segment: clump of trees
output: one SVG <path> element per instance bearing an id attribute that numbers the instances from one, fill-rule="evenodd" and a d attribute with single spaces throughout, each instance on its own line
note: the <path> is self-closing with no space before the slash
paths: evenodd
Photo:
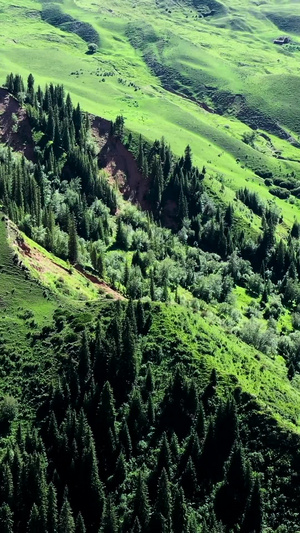
<path id="1" fill-rule="evenodd" d="M 67 324 L 59 322 L 64 310 L 58 310 L 55 315 L 62 341 L 58 352 L 64 354 L 59 378 L 43 396 L 34 424 L 25 429 L 20 426 L 1 463 L 0 526 L 15 533 L 39 531 L 89 532 L 114 531 L 198 532 L 199 527 L 222 532 L 237 529 L 259 533 L 266 527 L 276 530 L 285 523 L 288 530 L 294 526 L 293 519 L 297 504 L 291 495 L 296 487 L 292 480 L 290 448 L 295 445 L 279 433 L 272 433 L 272 444 L 266 445 L 271 426 L 267 418 L 259 419 L 260 409 L 237 389 L 221 400 L 218 375 L 215 371 L 200 373 L 186 362 L 186 354 L 178 355 L 180 344 L 165 353 L 159 354 L 151 336 L 151 323 L 160 313 L 159 309 L 143 303 L 129 300 L 126 304 L 114 303 L 107 317 L 73 335 L 70 344 L 70 316 Z M 277 445 L 285 454 L 285 467 L 276 463 Z M 280 502 L 274 497 L 278 489 L 282 495 Z"/>

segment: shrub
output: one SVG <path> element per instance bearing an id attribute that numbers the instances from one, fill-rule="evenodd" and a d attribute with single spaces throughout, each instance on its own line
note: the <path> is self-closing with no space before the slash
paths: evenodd
<path id="1" fill-rule="evenodd" d="M 269 190 L 270 193 L 275 196 L 281 199 L 288 199 L 290 195 L 290 191 L 287 190 L 280 187 L 271 187 Z"/>
<path id="2" fill-rule="evenodd" d="M 88 44 L 88 52 L 91 54 L 93 54 L 97 52 L 98 51 L 98 47 L 97 44 L 93 43 L 89 43 L 91 44 Z"/>
<path id="3" fill-rule="evenodd" d="M 3 399 L 0 403 L 0 425 L 2 428 L 10 425 L 17 415 L 18 409 L 18 403 L 16 399 L 13 397 L 8 395 L 3 398 Z"/>
<path id="4" fill-rule="evenodd" d="M 260 321 L 256 319 L 252 318 L 247 321 L 239 331 L 239 335 L 243 341 L 261 351 L 267 354 L 276 352 L 277 344 L 277 339 L 276 335 L 273 330 L 269 328 L 265 331 Z"/>

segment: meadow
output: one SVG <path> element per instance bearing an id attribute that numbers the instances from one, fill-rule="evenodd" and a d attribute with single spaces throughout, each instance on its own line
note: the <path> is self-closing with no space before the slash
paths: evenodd
<path id="1" fill-rule="evenodd" d="M 291 3 L 286 2 L 278 4 L 272 0 L 260 6 L 249 6 L 241 0 L 219 3 L 215 15 L 202 17 L 209 7 L 209 2 L 200 2 L 197 10 L 192 2 L 159 2 L 140 0 L 133 2 L 113 0 L 109 6 L 96 4 L 85 0 L 54 3 L 17 0 L 13 5 L 1 0 L 0 5 L 0 19 L 3 23 L 0 38 L 0 76 L 4 79 L 8 71 L 18 72 L 26 78 L 30 70 L 40 85 L 51 82 L 62 83 L 85 110 L 112 120 L 119 114 L 123 114 L 128 128 L 143 135 L 150 140 L 164 136 L 178 155 L 187 144 L 191 145 L 195 163 L 208 167 L 213 192 L 223 198 L 224 188 L 221 193 L 214 177 L 221 174 L 227 198 L 232 197 L 232 191 L 246 185 L 257 190 L 264 199 L 274 201 L 262 179 L 254 175 L 256 171 L 269 169 L 276 177 L 299 172 L 300 150 L 287 140 L 274 135 L 269 131 L 274 149 L 264 145 L 249 146 L 242 141 L 243 135 L 252 130 L 237 117 L 241 114 L 237 95 L 247 101 L 241 112 L 246 123 L 255 110 L 270 129 L 277 125 L 297 142 L 300 126 L 298 122 L 299 76 L 297 39 L 300 28 L 295 17 L 300 9 L 296 4 L 292 5 L 295 24 L 291 23 Z M 98 53 L 87 55 L 87 44 L 90 34 L 79 36 L 66 27 L 66 20 L 77 21 L 93 29 L 99 37 Z M 298 199 L 292 203 L 276 198 L 275 202 L 282 210 L 285 224 L 290 227 L 295 217 L 300 217 Z M 283 32 L 283 27 L 292 39 L 292 44 L 282 47 L 273 44 L 273 40 Z M 198 102 L 217 107 L 221 114 L 207 112 Z M 228 99 L 233 98 L 232 106 L 224 106 Z"/>

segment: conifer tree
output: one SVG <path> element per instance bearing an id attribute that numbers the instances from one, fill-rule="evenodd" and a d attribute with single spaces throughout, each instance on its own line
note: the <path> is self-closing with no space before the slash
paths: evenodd
<path id="1" fill-rule="evenodd" d="M 142 530 L 146 532 L 149 525 L 150 513 L 150 509 L 148 491 L 143 472 L 141 469 L 139 472 L 133 503 L 133 516 L 137 517 L 141 526 Z"/>
<path id="2" fill-rule="evenodd" d="M 157 472 L 161 473 L 164 468 L 170 480 L 171 468 L 171 456 L 169 444 L 167 437 L 166 432 L 164 432 L 161 439 L 159 448 L 159 452 L 157 462 L 156 468 Z"/>
<path id="3" fill-rule="evenodd" d="M 188 521 L 187 510 L 184 493 L 182 486 L 176 490 L 174 501 L 173 512 L 173 529 L 174 533 L 185 533 L 187 530 Z"/>
<path id="4" fill-rule="evenodd" d="M 128 302 L 126 310 L 126 316 L 131 326 L 132 332 L 136 337 L 137 334 L 137 325 L 135 312 L 135 308 L 133 302 L 134 301 L 130 298 L 128 301 Z"/>
<path id="5" fill-rule="evenodd" d="M 190 146 L 188 145 L 185 150 L 184 161 L 184 168 L 185 172 L 190 172 L 192 168 L 192 154 Z"/>
<path id="6" fill-rule="evenodd" d="M 57 497 L 56 490 L 53 484 L 54 483 L 50 483 L 48 493 L 48 510 L 47 529 L 48 533 L 58 533 L 58 516 L 57 501 Z"/>
<path id="7" fill-rule="evenodd" d="M 152 395 L 149 395 L 147 406 L 147 417 L 149 426 L 153 426 L 155 422 L 155 410 Z"/>
<path id="8" fill-rule="evenodd" d="M 226 525 L 230 528 L 233 528 L 236 524 L 240 522 L 245 511 L 246 506 L 251 490 L 251 472 L 250 467 L 245 459 L 244 452 L 240 443 L 237 442 L 232 451 L 227 469 L 224 482 L 216 493 L 215 506 L 216 516 Z"/>
<path id="9" fill-rule="evenodd" d="M 107 500 L 103 522 L 103 524 L 101 528 L 101 533 L 118 533 L 117 517 L 115 505 L 111 496 L 109 496 Z"/>
<path id="10" fill-rule="evenodd" d="M 27 533 L 40 533 L 41 529 L 40 516 L 38 508 L 36 504 L 33 504 L 27 525 Z"/>
<path id="11" fill-rule="evenodd" d="M 130 321 L 129 321 L 127 317 L 124 321 L 123 332 L 123 346 L 122 355 L 121 359 L 119 363 L 119 375 L 118 379 L 120 388 L 120 398 L 124 398 L 130 391 L 134 383 L 136 377 L 137 371 L 137 361 L 136 354 L 135 339 L 134 335 Z"/>
<path id="12" fill-rule="evenodd" d="M 69 216 L 68 231 L 68 255 L 70 262 L 74 264 L 78 261 L 78 245 L 77 232 L 75 219 L 74 215 Z"/>
<path id="13" fill-rule="evenodd" d="M 90 377 L 91 373 L 91 359 L 88 339 L 87 332 L 88 331 L 84 330 L 81 340 L 81 344 L 79 354 L 79 364 L 78 369 L 80 384 L 83 386 L 87 382 Z"/>
<path id="14" fill-rule="evenodd" d="M 58 533 L 75 533 L 75 525 L 72 511 L 69 502 L 67 498 L 65 498 L 60 512 L 59 519 L 59 524 Z"/>
<path id="15" fill-rule="evenodd" d="M 141 396 L 139 388 L 135 387 L 132 394 L 130 402 L 129 412 L 127 420 L 132 442 L 133 448 L 136 451 L 139 440 L 143 437 L 145 428 L 145 415 L 143 407 L 142 402 Z"/>
<path id="16" fill-rule="evenodd" d="M 126 479 L 127 469 L 125 457 L 122 451 L 121 452 L 117 460 L 114 474 L 113 479 L 113 483 L 116 488 L 121 486 L 125 480 Z"/>
<path id="17" fill-rule="evenodd" d="M 261 492 L 259 478 L 256 476 L 251 494 L 248 500 L 244 517 L 241 529 L 242 533 L 261 533 L 263 528 L 263 513 Z"/>
<path id="18" fill-rule="evenodd" d="M 195 497 L 197 492 L 198 485 L 197 476 L 194 463 L 193 462 L 191 457 L 189 457 L 186 467 L 182 475 L 181 479 L 182 487 L 184 490 L 185 495 L 192 501 Z"/>
<path id="19" fill-rule="evenodd" d="M 3 503 L 0 508 L 0 529 L 1 533 L 14 533 L 14 525 L 13 514 L 8 504 L 7 503 Z"/>
<path id="20" fill-rule="evenodd" d="M 131 530 L 131 533 L 142 533 L 142 529 L 138 519 L 137 516 L 134 521 L 133 526 Z M 145 529 L 144 531 L 146 531 Z"/>
<path id="21" fill-rule="evenodd" d="M 119 441 L 120 445 L 124 451 L 127 461 L 129 460 L 132 454 L 132 443 L 127 422 L 125 418 L 125 416 L 122 420 L 121 426 L 119 434 Z"/>
<path id="22" fill-rule="evenodd" d="M 151 269 L 150 274 L 150 297 L 152 301 L 155 301 L 155 289 L 154 276 L 153 269 Z"/>
<path id="23" fill-rule="evenodd" d="M 99 477 L 97 460 L 95 446 L 91 431 L 89 428 L 89 441 L 83 451 L 82 462 L 81 466 L 82 470 L 82 479 L 81 486 L 83 490 L 82 499 L 82 506 L 84 510 L 84 515 L 86 526 L 91 533 L 97 533 L 99 529 L 105 502 L 104 494 L 102 484 Z"/>
<path id="24" fill-rule="evenodd" d="M 48 117 L 46 133 L 49 138 L 50 141 L 54 141 L 55 137 L 55 129 L 56 131 L 55 125 L 55 121 L 53 109 L 54 108 L 50 107 Z"/>
<path id="25" fill-rule="evenodd" d="M 76 522 L 75 533 L 86 533 L 86 529 L 84 521 L 81 513 L 79 511 L 78 517 L 77 515 Z"/>
<path id="26" fill-rule="evenodd" d="M 163 469 L 158 483 L 157 494 L 155 509 L 156 515 L 161 514 L 166 522 L 167 531 L 170 531 L 172 526 L 172 500 L 169 482 L 167 474 L 165 469 Z"/>
<path id="27" fill-rule="evenodd" d="M 136 320 L 138 333 L 141 334 L 144 332 L 145 322 L 145 316 L 144 307 L 142 301 L 139 299 L 137 303 L 136 310 Z"/>

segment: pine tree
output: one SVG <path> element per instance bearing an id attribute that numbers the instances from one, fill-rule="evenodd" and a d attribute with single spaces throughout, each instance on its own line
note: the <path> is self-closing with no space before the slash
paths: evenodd
<path id="1" fill-rule="evenodd" d="M 101 529 L 101 533 L 118 533 L 117 518 L 115 505 L 114 503 L 111 496 L 109 496 L 107 500 L 105 511 L 102 528 Z"/>
<path id="2" fill-rule="evenodd" d="M 102 484 L 99 477 L 97 459 L 94 441 L 92 435 L 90 428 L 88 442 L 83 451 L 81 466 L 81 480 L 82 494 L 81 503 L 84 514 L 86 526 L 91 533 L 97 533 L 99 529 L 104 509 L 105 499 Z"/>
<path id="3" fill-rule="evenodd" d="M 139 388 L 135 387 L 132 394 L 130 402 L 129 412 L 127 420 L 128 425 L 132 441 L 133 448 L 136 452 L 138 443 L 142 438 L 144 434 L 146 420 Z"/>
<path id="4" fill-rule="evenodd" d="M 127 250 L 127 237 L 125 229 L 120 217 L 120 215 L 117 219 L 117 226 L 116 239 L 116 243 L 118 247 L 124 250 Z"/>
<path id="5" fill-rule="evenodd" d="M 79 354 L 79 363 L 78 370 L 79 378 L 81 386 L 87 383 L 91 375 L 91 359 L 88 339 L 87 332 L 88 331 L 84 330 L 81 340 L 81 344 Z"/>
<path id="6" fill-rule="evenodd" d="M 145 389 L 147 392 L 147 396 L 149 393 L 153 393 L 155 386 L 155 382 L 152 370 L 150 363 L 147 368 L 147 373 L 145 379 Z"/>
<path id="7" fill-rule="evenodd" d="M 150 297 L 152 301 L 155 301 L 155 287 L 154 276 L 153 269 L 151 269 L 150 274 Z"/>
<path id="8" fill-rule="evenodd" d="M 120 445 L 124 451 L 127 461 L 131 458 L 132 452 L 132 443 L 131 439 L 127 422 L 125 418 L 123 418 L 119 434 L 119 441 Z"/>
<path id="9" fill-rule="evenodd" d="M 184 163 L 184 169 L 186 172 L 190 172 L 192 168 L 192 154 L 190 146 L 188 145 L 185 150 Z"/>
<path id="10" fill-rule="evenodd" d="M 1 533 L 14 533 L 14 525 L 13 514 L 8 504 L 4 502 L 0 508 L 0 529 Z"/>
<path id="11" fill-rule="evenodd" d="M 40 533 L 41 531 L 40 516 L 38 508 L 36 504 L 33 504 L 27 525 L 27 533 Z"/>
<path id="12" fill-rule="evenodd" d="M 134 521 L 133 526 L 131 530 L 131 533 L 142 533 L 142 529 L 138 519 L 137 516 Z M 145 530 L 144 531 L 145 533 Z"/>
<path id="13" fill-rule="evenodd" d="M 136 321 L 137 325 L 138 333 L 141 334 L 144 332 L 145 322 L 145 316 L 144 307 L 142 301 L 139 299 L 137 303 L 136 310 Z"/>
<path id="14" fill-rule="evenodd" d="M 28 102 L 32 105 L 34 101 L 34 78 L 32 74 L 30 73 L 28 77 L 27 84 L 27 98 Z"/>
<path id="15" fill-rule="evenodd" d="M 126 461 L 123 452 L 121 452 L 117 460 L 114 474 L 113 479 L 113 483 L 114 487 L 118 488 L 122 485 L 126 478 L 127 470 Z"/>
<path id="16" fill-rule="evenodd" d="M 216 494 L 215 507 L 217 518 L 221 519 L 224 524 L 230 528 L 232 528 L 236 525 L 241 522 L 251 490 L 251 470 L 249 465 L 245 459 L 244 453 L 240 443 L 237 442 L 234 447 L 232 452 L 230 458 L 225 476 L 225 481 L 218 490 Z"/>
<path id="17" fill-rule="evenodd" d="M 170 478 L 171 470 L 171 456 L 169 444 L 166 433 L 164 432 L 161 439 L 159 449 L 159 453 L 156 466 L 156 471 L 160 473 L 164 468 L 168 476 L 168 478 Z"/>
<path id="18" fill-rule="evenodd" d="M 101 387 L 103 387 L 104 383 L 108 380 L 109 360 L 108 346 L 106 345 L 105 340 L 103 335 L 102 326 L 100 321 L 98 321 L 96 327 L 96 334 L 93 354 L 94 368 L 94 377 L 97 384 Z"/>
<path id="19" fill-rule="evenodd" d="M 150 514 L 150 509 L 148 493 L 147 487 L 142 470 L 140 470 L 139 473 L 133 503 L 133 516 L 137 517 L 141 526 L 143 532 L 146 532 L 149 524 Z"/>
<path id="20" fill-rule="evenodd" d="M 49 112 L 48 118 L 47 125 L 46 133 L 49 138 L 50 141 L 54 141 L 55 137 L 55 121 L 53 109 L 54 108 L 50 107 Z"/>
<path id="21" fill-rule="evenodd" d="M 203 442 L 205 435 L 206 422 L 205 419 L 205 414 L 202 402 L 200 402 L 196 416 L 195 421 L 195 428 L 200 442 Z"/>
<path id="22" fill-rule="evenodd" d="M 236 408 L 236 404 L 233 398 L 230 398 L 225 404 L 221 403 L 218 408 L 215 423 L 214 433 L 215 435 L 215 443 L 214 447 L 215 451 L 214 468 L 215 469 L 216 479 L 221 479 L 223 475 L 223 467 L 225 462 L 228 458 L 234 443 L 238 437 L 239 434 L 238 429 L 238 424 Z"/>
<path id="23" fill-rule="evenodd" d="M 126 312 L 126 316 L 131 326 L 132 332 L 135 337 L 137 334 L 137 325 L 135 312 L 135 308 L 133 302 L 134 301 L 130 298 L 127 305 Z"/>
<path id="24" fill-rule="evenodd" d="M 58 519 L 57 498 L 56 489 L 52 483 L 50 483 L 48 493 L 48 519 L 47 521 L 48 533 L 58 533 Z"/>
<path id="25" fill-rule="evenodd" d="M 171 531 L 172 521 L 172 500 L 169 482 L 167 474 L 165 469 L 163 469 L 158 484 L 157 495 L 155 507 L 156 515 L 161 514 L 166 521 L 167 531 Z"/>
<path id="26" fill-rule="evenodd" d="M 75 219 L 74 215 L 71 215 L 69 219 L 68 230 L 68 255 L 70 262 L 74 264 L 78 261 L 78 243 L 76 225 Z"/>
<path id="27" fill-rule="evenodd" d="M 193 501 L 197 493 L 198 485 L 197 476 L 194 463 L 193 462 L 191 457 L 189 457 L 186 467 L 182 475 L 181 479 L 181 483 L 185 493 L 187 497 L 188 498 L 192 501 Z"/>
<path id="28" fill-rule="evenodd" d="M 152 394 L 150 394 L 148 399 L 147 408 L 147 416 L 148 426 L 154 426 L 155 422 L 155 410 Z"/>
<path id="29" fill-rule="evenodd" d="M 134 383 L 137 373 L 137 361 L 136 354 L 135 339 L 134 335 L 130 321 L 126 318 L 124 322 L 123 331 L 123 346 L 122 355 L 121 359 L 119 363 L 119 368 L 118 377 L 120 393 L 120 398 L 124 398 L 130 391 Z"/>
<path id="30" fill-rule="evenodd" d="M 184 492 L 181 486 L 180 488 L 176 490 L 174 502 L 173 513 L 173 533 L 186 533 L 188 521 L 187 510 L 184 493 Z"/>
<path id="31" fill-rule="evenodd" d="M 69 502 L 67 498 L 65 498 L 60 512 L 59 519 L 59 525 L 58 532 L 61 533 L 75 533 L 75 525 L 73 517 L 73 515 Z"/>
<path id="32" fill-rule="evenodd" d="M 80 512 L 79 513 L 76 520 L 76 524 L 75 533 L 86 533 L 86 529 L 84 521 L 82 516 Z"/>
<path id="33" fill-rule="evenodd" d="M 261 492 L 259 479 L 260 478 L 256 477 L 253 487 L 251 495 L 248 501 L 242 525 L 241 530 L 242 533 L 261 533 L 263 528 L 263 513 Z"/>

